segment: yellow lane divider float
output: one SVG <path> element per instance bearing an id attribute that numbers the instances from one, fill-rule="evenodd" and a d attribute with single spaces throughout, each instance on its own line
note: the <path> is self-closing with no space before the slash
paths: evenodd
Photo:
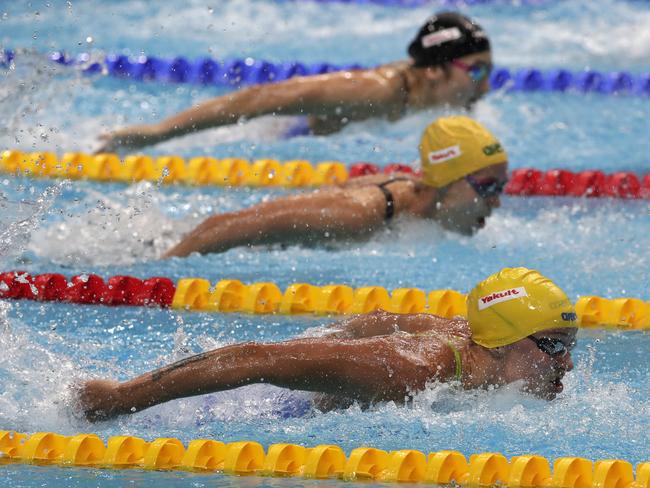
<path id="1" fill-rule="evenodd" d="M 238 280 L 228 279 L 219 281 L 213 286 L 208 280 L 200 278 L 184 278 L 175 283 L 167 277 L 154 277 L 144 280 L 130 276 L 112 276 L 106 280 L 95 274 L 73 276 L 69 281 L 64 275 L 48 273 L 33 276 L 23 271 L 0 272 L 0 299 L 53 301 L 114 306 L 148 306 L 210 312 L 241 312 L 259 314 L 277 313 L 282 314 L 364 314 L 379 310 L 397 313 L 428 313 L 448 318 L 466 315 L 466 295 L 449 289 L 426 292 L 417 288 L 399 288 L 389 291 L 382 287 L 370 286 L 355 288 L 341 284 L 318 286 L 306 283 L 293 283 L 283 291 L 273 282 L 245 284 Z M 588 327 L 613 326 L 630 329 L 650 329 L 650 303 L 634 298 L 608 299 L 592 296 L 578 298 L 576 305 L 579 326 Z"/>
<path id="2" fill-rule="evenodd" d="M 194 185 L 249 186 L 280 186 L 291 187 L 314 186 L 342 183 L 348 180 L 348 170 L 343 163 L 336 161 L 326 161 L 313 165 L 307 160 L 295 160 L 283 162 L 273 159 L 262 159 L 251 162 L 240 158 L 217 159 L 210 157 L 196 157 L 186 161 L 178 156 L 164 156 L 155 158 L 145 155 L 131 155 L 122 160 L 115 154 L 100 154 L 95 156 L 82 153 L 66 153 L 59 159 L 56 154 L 49 152 L 24 153 L 16 150 L 7 150 L 2 153 L 0 160 L 0 172 L 30 175 L 30 176 L 124 182 L 151 181 L 168 184 L 177 183 Z"/>
<path id="3" fill-rule="evenodd" d="M 0 461 L 19 463 L 106 468 L 129 468 L 215 472 L 239 475 L 260 475 L 319 479 L 336 478 L 347 480 L 371 480 L 389 482 L 417 482 L 444 485 L 454 482 L 461 485 L 478 487 L 498 485 L 521 488 L 551 487 L 556 488 L 650 488 L 650 461 L 637 464 L 635 478 L 632 464 L 623 460 L 603 460 L 594 462 L 580 457 L 565 457 L 556 459 L 551 470 L 551 464 L 546 458 L 536 455 L 513 456 L 510 461 L 500 453 L 483 453 L 471 455 L 469 461 L 458 451 L 434 451 L 427 455 L 417 450 L 386 451 L 369 447 L 355 448 L 347 457 L 342 449 L 335 445 L 321 445 L 311 448 L 290 444 L 271 444 L 266 453 L 261 444 L 251 441 L 234 442 L 229 444 L 209 439 L 192 440 L 186 448 L 177 438 L 158 438 L 150 442 L 131 436 L 111 436 L 106 444 L 95 434 L 81 434 L 69 437 L 49 432 L 36 433 L 29 436 L 23 433 L 0 431 Z"/>
<path id="4" fill-rule="evenodd" d="M 397 288 L 390 293 L 383 287 L 371 286 L 354 289 L 345 285 L 316 286 L 304 283 L 290 284 L 283 293 L 275 283 L 265 282 L 246 285 L 237 280 L 221 280 L 212 286 L 208 280 L 197 278 L 187 278 L 178 280 L 171 308 L 209 311 L 232 312 L 298 314 L 303 313 L 338 314 L 362 314 L 381 309 L 397 313 L 422 313 L 427 312 L 446 317 L 466 314 L 465 295 L 453 290 L 438 290 L 430 292 L 427 296 L 424 290 L 413 288 Z"/>
<path id="5" fill-rule="evenodd" d="M 419 288 L 397 288 L 390 292 L 383 287 L 371 286 L 354 289 L 346 285 L 315 286 L 307 283 L 290 284 L 283 293 L 277 284 L 269 282 L 255 283 L 247 285 L 238 280 L 221 280 L 213 286 L 208 280 L 199 278 L 184 278 L 177 282 L 171 308 L 197 311 L 296 314 L 310 313 L 325 314 L 366 314 L 380 309 L 395 313 L 429 313 L 448 318 L 467 315 L 466 295 L 454 290 L 435 290 L 428 293 Z M 611 326 L 633 329 L 650 329 L 650 303 L 634 298 L 607 299 L 593 296 L 586 296 L 578 299 L 576 306 L 579 324 L 584 327 Z"/>

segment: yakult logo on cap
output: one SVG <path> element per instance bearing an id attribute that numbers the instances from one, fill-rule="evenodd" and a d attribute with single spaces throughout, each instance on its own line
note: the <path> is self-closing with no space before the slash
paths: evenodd
<path id="1" fill-rule="evenodd" d="M 448 160 L 459 157 L 462 153 L 459 146 L 455 144 L 455 146 L 448 147 L 437 151 L 430 152 L 428 156 L 430 163 L 435 164 L 441 163 Z"/>
<path id="2" fill-rule="evenodd" d="M 495 292 L 479 298 L 478 303 L 478 309 L 483 310 L 490 307 L 495 304 L 519 298 L 527 296 L 527 293 L 524 287 L 518 287 Z"/>
<path id="3" fill-rule="evenodd" d="M 462 36 L 460 29 L 456 27 L 452 27 L 445 29 L 439 30 L 426 35 L 421 38 L 421 43 L 424 48 L 428 48 L 437 45 L 450 41 L 460 39 Z"/>

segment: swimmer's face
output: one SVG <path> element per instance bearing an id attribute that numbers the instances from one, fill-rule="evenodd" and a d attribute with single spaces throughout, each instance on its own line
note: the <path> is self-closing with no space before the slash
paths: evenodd
<path id="1" fill-rule="evenodd" d="M 449 63 L 447 73 L 446 86 L 443 92 L 444 102 L 454 106 L 458 106 L 469 108 L 478 100 L 488 92 L 490 88 L 489 81 L 489 75 L 493 64 L 491 50 L 458 58 L 458 63 Z M 477 73 L 484 75 L 488 75 L 481 79 L 475 80 L 472 75 Z M 472 73 L 468 72 L 469 67 Z"/>
<path id="2" fill-rule="evenodd" d="M 551 355 L 539 348 L 534 341 L 527 338 L 505 347 L 505 356 L 503 360 L 503 379 L 505 383 L 524 380 L 524 390 L 535 395 L 548 400 L 554 399 L 563 389 L 562 379 L 567 372 L 572 370 L 574 366 L 571 355 L 571 351 L 575 343 L 577 328 L 559 328 L 536 333 L 532 336 L 537 340 L 546 338 L 546 342 L 560 341 L 567 348 L 563 353 Z"/>
<path id="3" fill-rule="evenodd" d="M 435 220 L 446 229 L 466 235 L 472 235 L 485 226 L 486 220 L 491 214 L 492 210 L 500 206 L 500 197 L 497 192 L 507 181 L 507 163 L 500 163 L 470 174 L 468 178 L 460 179 L 448 185 L 446 192 L 437 205 L 434 215 Z"/>

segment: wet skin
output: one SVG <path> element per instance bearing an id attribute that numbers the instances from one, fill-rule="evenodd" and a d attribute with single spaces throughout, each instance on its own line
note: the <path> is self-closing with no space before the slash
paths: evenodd
<path id="1" fill-rule="evenodd" d="M 563 355 L 551 356 L 541 350 L 530 340 L 523 340 L 505 347 L 505 363 L 506 367 L 503 374 L 503 380 L 507 383 L 520 380 L 524 381 L 524 390 L 546 399 L 551 400 L 564 390 L 562 380 L 566 373 L 573 370 L 574 366 L 570 351 L 575 346 L 577 328 L 559 328 L 536 333 L 532 335 L 537 338 L 551 338 L 560 339 L 568 348 L 569 352 Z"/>
<path id="2" fill-rule="evenodd" d="M 386 198 L 376 185 L 391 178 L 382 175 L 355 179 L 342 186 L 325 188 L 317 191 L 282 197 L 235 212 L 220 214 L 209 217 L 183 238 L 181 242 L 165 253 L 163 257 L 182 257 L 194 252 L 204 253 L 223 252 L 238 246 L 265 244 L 291 244 L 306 243 L 312 245 L 335 240 L 365 238 L 385 225 Z M 435 220 L 448 230 L 467 235 L 473 234 L 482 227 L 494 208 L 500 207 L 499 195 L 486 198 L 480 196 L 464 177 L 440 189 L 425 185 L 416 175 L 398 174 L 392 177 L 402 177 L 406 181 L 395 181 L 388 186 L 394 198 L 394 217 L 401 215 Z M 476 182 L 505 182 L 507 178 L 507 162 L 482 169 L 471 174 Z"/>
<path id="3" fill-rule="evenodd" d="M 264 115 L 290 115 L 309 116 L 312 130 L 317 134 L 326 134 L 338 131 L 349 122 L 381 117 L 397 120 L 410 110 L 421 110 L 436 106 L 469 107 L 489 91 L 489 81 L 474 82 L 466 71 L 451 64 L 435 67 L 415 68 L 407 60 L 370 69 L 336 72 L 319 75 L 298 77 L 272 84 L 253 86 L 206 101 L 157 123 L 126 127 L 100 136 L 102 143 L 97 152 L 114 152 L 121 148 L 137 149 L 176 137 L 214 127 L 232 124 L 242 119 L 249 119 Z M 458 58 L 468 66 L 479 61 L 491 64 L 492 58 L 490 50 Z"/>
<path id="4" fill-rule="evenodd" d="M 461 355 L 462 371 L 460 383 L 464 389 L 485 388 L 523 381 L 525 390 L 547 400 L 553 399 L 562 389 L 561 378 L 573 368 L 570 352 L 563 356 L 551 357 L 526 338 L 510 345 L 494 349 L 488 349 L 473 342 L 468 322 L 461 319 L 447 319 L 428 314 L 397 314 L 378 312 L 355 317 L 333 325 L 332 333 L 317 337 L 293 339 L 277 343 L 249 343 L 235 344 L 190 357 L 122 383 L 108 380 L 92 380 L 80 385 L 76 393 L 83 414 L 90 420 L 99 420 L 135 412 L 173 399 L 227 390 L 254 383 L 269 383 L 277 386 L 325 394 L 336 400 L 353 400 L 365 405 L 383 401 L 403 402 L 435 381 L 446 382 L 455 380 L 456 361 L 450 345 L 451 342 Z M 551 337 L 563 340 L 570 349 L 575 340 L 576 328 L 541 331 L 535 337 Z"/>
<path id="5" fill-rule="evenodd" d="M 477 193 L 467 180 L 463 178 L 451 183 L 446 189 L 436 208 L 431 216 L 446 229 L 465 235 L 472 235 L 485 226 L 486 220 L 491 214 L 493 210 L 500 207 L 500 196 L 496 195 L 485 198 Z M 482 183 L 495 181 L 500 184 L 507 182 L 508 176 L 506 162 L 494 165 L 470 174 L 475 180 Z"/>

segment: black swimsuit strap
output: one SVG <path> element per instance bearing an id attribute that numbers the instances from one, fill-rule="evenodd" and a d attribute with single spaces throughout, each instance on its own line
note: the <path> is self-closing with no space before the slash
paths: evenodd
<path id="1" fill-rule="evenodd" d="M 400 181 L 411 181 L 411 179 L 406 177 L 396 177 L 376 185 L 383 193 L 386 200 L 385 216 L 385 220 L 388 221 L 394 216 L 395 209 L 394 200 L 392 193 L 386 186 L 392 183 Z"/>

